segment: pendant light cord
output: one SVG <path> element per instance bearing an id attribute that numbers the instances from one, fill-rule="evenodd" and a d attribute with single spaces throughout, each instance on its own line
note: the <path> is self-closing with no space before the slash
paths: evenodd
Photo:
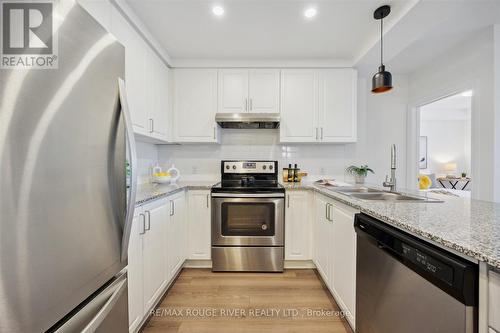
<path id="1" fill-rule="evenodd" d="M 381 65 L 383 65 L 383 18 L 381 18 Z"/>

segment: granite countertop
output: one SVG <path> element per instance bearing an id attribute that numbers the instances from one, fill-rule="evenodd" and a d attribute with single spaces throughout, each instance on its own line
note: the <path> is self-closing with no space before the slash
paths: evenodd
<path id="1" fill-rule="evenodd" d="M 500 204 L 431 192 L 425 192 L 397 189 L 400 192 L 443 200 L 443 203 L 401 202 L 365 201 L 336 192 L 331 188 L 310 183 L 284 183 L 285 190 L 311 190 L 322 194 L 359 210 L 388 224 L 421 238 L 429 240 L 444 248 L 451 249 L 470 258 L 485 262 L 494 267 L 500 268 Z M 171 185 L 157 185 L 149 184 L 141 185 L 137 193 L 136 205 L 138 206 L 185 189 L 210 189 L 214 181 L 186 181 Z M 366 185 L 372 188 L 376 186 Z"/>
<path id="2" fill-rule="evenodd" d="M 208 190 L 217 182 L 211 181 L 181 181 L 174 184 L 139 184 L 136 196 L 136 207 L 161 198 L 175 193 L 181 191 L 185 189 L 198 190 Z"/>
<path id="3" fill-rule="evenodd" d="M 304 183 L 306 184 L 283 184 L 287 190 L 313 190 L 348 205 L 399 229 L 421 238 L 429 240 L 445 248 L 451 249 L 468 257 L 485 262 L 494 267 L 500 268 L 500 203 L 483 201 L 432 192 L 423 192 L 412 190 L 398 189 L 398 192 L 438 199 L 445 202 L 432 202 L 428 203 L 420 202 L 396 202 L 370 201 L 362 200 L 333 191 L 334 188 Z"/>

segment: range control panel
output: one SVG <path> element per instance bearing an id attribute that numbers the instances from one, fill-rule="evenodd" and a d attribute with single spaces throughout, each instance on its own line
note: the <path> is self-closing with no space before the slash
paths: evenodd
<path id="1" fill-rule="evenodd" d="M 223 172 L 227 174 L 275 174 L 277 166 L 277 161 L 223 161 Z"/>

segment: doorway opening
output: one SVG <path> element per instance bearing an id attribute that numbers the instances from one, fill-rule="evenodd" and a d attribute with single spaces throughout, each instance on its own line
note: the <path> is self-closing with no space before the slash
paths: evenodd
<path id="1" fill-rule="evenodd" d="M 472 143 L 472 132 L 471 128 L 472 118 L 472 90 L 467 90 L 432 102 L 419 107 L 418 160 L 419 175 L 418 180 L 418 186 L 421 190 L 442 191 L 465 197 L 471 197 L 472 181 Z"/>

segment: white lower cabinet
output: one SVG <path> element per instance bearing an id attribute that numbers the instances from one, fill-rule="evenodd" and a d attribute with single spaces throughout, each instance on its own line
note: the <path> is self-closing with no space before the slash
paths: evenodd
<path id="1" fill-rule="evenodd" d="M 129 332 L 136 332 L 177 272 L 181 267 L 186 257 L 185 247 L 187 234 L 186 224 L 184 220 L 185 214 L 185 192 L 181 191 L 166 198 L 155 201 L 136 209 L 132 226 L 128 252 L 128 288 L 129 310 Z"/>
<path id="2" fill-rule="evenodd" d="M 331 261 L 333 268 L 332 284 L 331 289 L 341 309 L 348 311 L 347 318 L 354 329 L 356 290 L 356 234 L 354 228 L 354 215 L 359 212 L 338 202 L 332 202 L 330 209 L 330 215 L 333 226 L 333 248 Z"/>
<path id="3" fill-rule="evenodd" d="M 171 279 L 181 267 L 185 259 L 186 249 L 185 249 L 187 237 L 187 230 L 185 220 L 185 192 L 182 191 L 169 197 L 169 216 L 170 216 L 167 229 L 167 236 L 166 240 L 167 244 L 168 268 L 167 270 L 168 278 Z"/>
<path id="4" fill-rule="evenodd" d="M 188 259 L 199 260 L 207 260 L 211 259 L 211 219 L 210 190 L 193 190 L 188 192 L 187 198 L 189 210 L 188 213 Z"/>
<path id="5" fill-rule="evenodd" d="M 355 303 L 356 281 L 356 235 L 354 229 L 354 216 L 358 211 L 320 194 L 315 194 L 314 243 L 314 261 L 318 271 L 341 309 L 347 312 L 347 318 L 353 328 L 355 324 Z"/>
<path id="6" fill-rule="evenodd" d="M 143 289 L 143 266 L 142 243 L 142 236 L 145 231 L 146 218 L 142 211 L 142 208 L 136 208 L 132 225 L 128 251 L 128 265 L 127 269 L 128 273 L 128 292 L 129 314 L 129 331 L 134 332 L 137 330 L 144 316 Z"/>
<path id="7" fill-rule="evenodd" d="M 500 273 L 494 272 L 496 271 L 491 270 L 488 277 L 489 283 L 489 293 L 488 297 L 489 303 L 488 309 L 489 313 L 488 315 L 489 321 L 489 326 L 496 331 L 500 332 Z"/>
<path id="8" fill-rule="evenodd" d="M 293 191 L 288 191 L 286 198 L 285 221 L 285 260 L 311 260 L 311 218 L 310 209 L 311 201 L 309 191 Z"/>
<path id="9" fill-rule="evenodd" d="M 167 259 L 167 254 L 164 250 L 164 246 L 167 235 L 168 211 L 168 206 L 164 200 L 159 200 L 143 207 L 143 212 L 146 219 L 145 233 L 143 235 L 142 249 L 143 261 L 143 287 L 144 307 L 145 315 L 154 305 L 155 301 L 159 298 L 160 294 L 166 285 L 168 281 L 165 274 Z"/>

